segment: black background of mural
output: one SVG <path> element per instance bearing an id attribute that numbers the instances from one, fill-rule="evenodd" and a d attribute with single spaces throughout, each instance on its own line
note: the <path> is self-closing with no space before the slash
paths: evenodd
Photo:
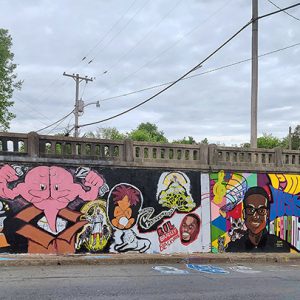
<path id="1" fill-rule="evenodd" d="M 169 208 L 163 207 L 159 204 L 156 196 L 158 183 L 160 177 L 163 172 L 173 172 L 170 170 L 143 169 L 113 168 L 105 168 L 89 167 L 93 170 L 102 175 L 110 190 L 117 184 L 126 183 L 136 186 L 141 192 L 143 196 L 143 203 L 142 208 L 149 207 L 153 207 L 155 210 L 154 216 L 165 210 L 169 210 Z M 22 197 L 17 197 L 13 200 L 4 200 L 8 205 L 10 209 L 6 214 L 7 217 L 4 221 L 4 227 L 3 232 L 5 235 L 10 246 L 9 248 L 0 248 L 0 252 L 22 253 L 26 253 L 28 248 L 28 243 L 26 239 L 15 232 L 24 226 L 23 222 L 14 218 L 15 215 L 29 205 Z M 188 176 L 191 186 L 190 191 L 189 191 L 196 205 L 195 210 L 201 203 L 200 176 L 201 176 L 200 172 L 194 171 L 183 172 Z M 68 208 L 72 210 L 79 211 L 86 202 L 85 202 L 78 198 L 68 204 Z M 67 167 L 63 167 L 72 174 L 74 178 L 74 182 L 84 183 L 81 179 L 75 177 L 76 167 Z M 16 186 L 19 182 L 23 182 L 26 173 L 18 180 L 10 184 L 10 188 Z M 163 221 L 163 219 L 152 227 L 151 230 L 155 230 Z M 109 244 L 102 250 L 107 251 L 109 250 L 109 246 L 113 241 L 113 235 Z M 30 222 L 32 224 L 36 226 L 39 216 Z M 100 198 L 106 200 L 107 200 L 109 192 Z M 27 166 L 29 170 L 39 165 Z M 90 166 L 84 165 L 81 167 L 88 167 Z"/>
<path id="2" fill-rule="evenodd" d="M 163 207 L 159 204 L 156 196 L 158 183 L 160 177 L 163 172 L 166 172 L 170 170 L 139 169 L 105 169 L 97 171 L 103 175 L 110 189 L 115 185 L 119 183 L 128 183 L 137 187 L 141 192 L 143 196 L 143 203 L 142 208 L 153 207 L 155 210 L 154 216 L 158 215 L 161 211 L 169 210 L 169 208 Z M 194 201 L 196 205 L 195 209 L 200 206 L 201 202 L 200 177 L 201 176 L 200 172 L 192 171 L 187 171 L 189 172 L 184 172 L 190 180 L 191 188 L 190 192 Z M 163 218 L 162 220 L 151 227 L 151 230 L 156 230 L 157 226 L 163 222 Z M 140 232 L 150 231 L 148 230 L 144 230 L 139 228 Z M 104 198 L 107 199 L 107 193 Z"/>

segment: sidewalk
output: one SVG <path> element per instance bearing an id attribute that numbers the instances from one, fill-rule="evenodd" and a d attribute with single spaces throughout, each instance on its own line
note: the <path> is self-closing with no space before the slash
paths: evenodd
<path id="1" fill-rule="evenodd" d="M 300 263 L 300 254 L 282 253 L 266 253 L 260 254 L 238 253 L 222 253 L 218 254 L 208 253 L 182 254 L 163 255 L 161 254 L 146 254 L 134 253 L 130 253 L 122 254 L 93 254 L 53 255 L 25 254 L 0 254 L 0 266 L 39 266 L 62 265 L 104 265 L 127 264 L 158 264 L 156 265 L 184 263 L 207 264 L 236 263 L 267 263 Z"/>

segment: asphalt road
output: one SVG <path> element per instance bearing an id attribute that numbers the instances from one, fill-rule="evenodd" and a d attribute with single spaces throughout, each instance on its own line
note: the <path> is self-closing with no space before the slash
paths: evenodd
<path id="1" fill-rule="evenodd" d="M 215 265 L 211 268 L 204 266 L 200 267 L 201 272 L 187 268 L 185 264 L 169 265 L 163 267 L 144 264 L 145 265 L 100 265 L 31 267 L 0 267 L 0 299 L 114 299 L 173 299 L 223 299 L 240 299 L 262 299 L 266 300 L 283 299 L 300 299 L 300 265 L 284 264 L 263 265 L 259 264 L 247 264 L 241 265 L 233 264 Z"/>

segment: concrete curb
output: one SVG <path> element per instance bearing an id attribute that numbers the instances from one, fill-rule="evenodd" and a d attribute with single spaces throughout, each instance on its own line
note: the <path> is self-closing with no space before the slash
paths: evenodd
<path id="1" fill-rule="evenodd" d="M 16 255 L 6 254 L 0 255 L 0 267 L 19 266 L 51 266 L 58 265 L 62 266 L 67 265 L 114 265 L 137 264 L 155 264 L 159 265 L 166 264 L 191 263 L 196 264 L 244 263 L 283 263 L 300 262 L 300 255 L 288 253 L 284 254 L 275 253 L 261 254 L 237 253 L 215 254 L 209 253 L 189 254 L 191 255 L 183 254 L 166 255 L 156 254 L 145 254 L 128 253 L 124 254 L 101 254 L 95 255 L 91 254 L 83 255 L 38 255 L 22 254 Z"/>

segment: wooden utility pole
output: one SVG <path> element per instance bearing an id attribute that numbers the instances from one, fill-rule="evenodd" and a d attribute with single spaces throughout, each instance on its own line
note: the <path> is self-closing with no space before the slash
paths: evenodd
<path id="1" fill-rule="evenodd" d="M 86 76 L 84 77 L 79 76 L 79 74 L 68 74 L 64 72 L 63 75 L 66 76 L 70 77 L 74 79 L 76 83 L 75 102 L 74 117 L 75 115 L 74 130 L 74 137 L 78 137 L 78 132 L 79 126 L 78 122 L 79 114 L 79 85 L 81 81 L 85 80 L 87 84 L 88 81 L 93 81 L 93 79 Z"/>
<path id="2" fill-rule="evenodd" d="M 289 136 L 288 141 L 288 149 L 291 150 L 292 150 L 292 129 L 290 125 L 289 127 L 289 133 L 288 138 Z"/>
<path id="3" fill-rule="evenodd" d="M 257 148 L 257 110 L 258 104 L 257 106 L 258 90 L 258 19 L 257 21 L 258 15 L 258 0 L 252 0 L 252 70 L 251 93 L 251 141 L 250 139 L 251 148 Z"/>

